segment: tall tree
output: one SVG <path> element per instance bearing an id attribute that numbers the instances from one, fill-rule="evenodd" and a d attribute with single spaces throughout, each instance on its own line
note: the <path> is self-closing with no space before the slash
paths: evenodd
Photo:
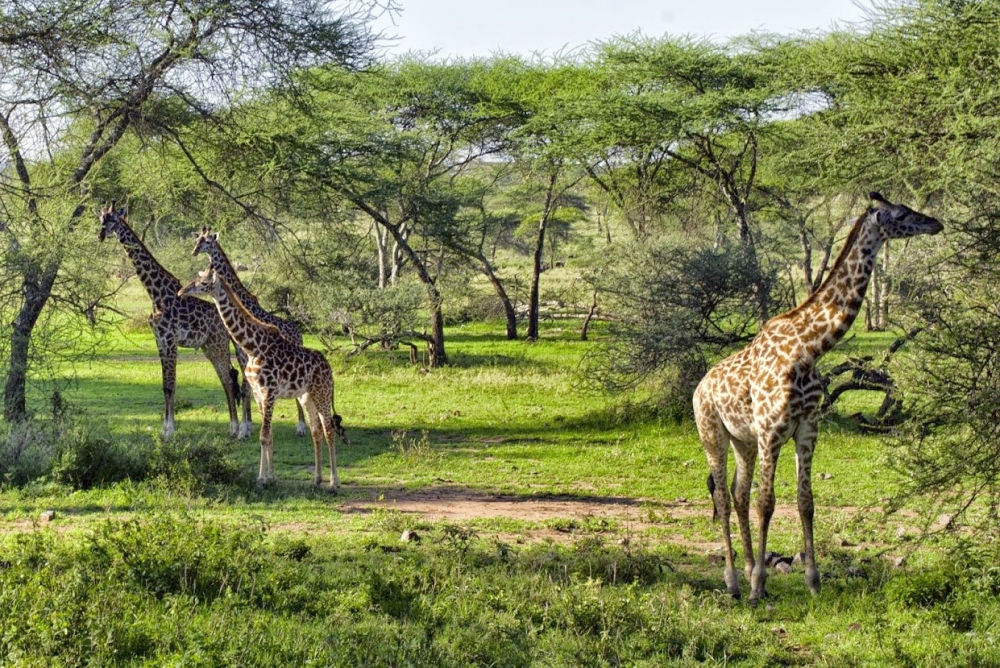
<path id="1" fill-rule="evenodd" d="M 260 85 L 276 84 L 295 68 L 326 60 L 358 65 L 368 54 L 372 42 L 360 15 L 321 0 L 197 0 L 165 4 L 151 0 L 3 0 L 0 4 L 0 129 L 5 155 L 0 166 L 0 197 L 4 206 L 4 270 L 13 272 L 20 297 L 10 316 L 9 361 L 4 392 L 4 415 L 7 420 L 21 420 L 27 413 L 25 394 L 33 334 L 40 315 L 51 300 L 65 262 L 63 237 L 76 234 L 95 187 L 95 169 L 130 130 L 141 130 L 150 120 L 162 116 L 168 99 L 188 112 L 205 115 L 238 92 Z"/>
<path id="2" fill-rule="evenodd" d="M 613 73 L 612 81 L 632 99 L 628 107 L 633 115 L 653 119 L 663 127 L 664 142 L 658 149 L 677 164 L 710 183 L 720 201 L 728 208 L 736 225 L 741 246 L 751 267 L 760 267 L 755 237 L 759 232 L 753 219 L 762 134 L 775 131 L 774 117 L 785 111 L 788 104 L 781 87 L 774 87 L 773 64 L 756 49 L 684 39 L 649 40 L 643 39 L 619 39 L 604 45 L 599 56 L 602 68 Z M 764 272 L 760 272 L 756 283 L 758 308 L 763 319 L 768 316 L 770 291 Z"/>

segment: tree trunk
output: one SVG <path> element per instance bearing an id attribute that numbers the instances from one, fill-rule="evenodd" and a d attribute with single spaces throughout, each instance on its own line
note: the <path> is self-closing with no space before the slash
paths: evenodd
<path id="1" fill-rule="evenodd" d="M 432 297 L 431 330 L 431 338 L 428 342 L 429 366 L 433 368 L 443 366 L 447 361 L 444 345 L 444 323 L 440 297 L 435 288 L 431 288 L 434 294 Z"/>
<path id="2" fill-rule="evenodd" d="M 805 220 L 801 218 L 798 221 L 798 233 L 800 242 L 802 249 L 802 256 L 801 265 L 804 282 L 808 295 L 811 295 L 814 291 L 814 281 L 812 261 L 812 248 L 805 225 Z"/>
<path id="3" fill-rule="evenodd" d="M 590 324 L 596 312 L 598 303 L 597 298 L 597 288 L 594 289 L 592 303 L 587 315 L 584 320 L 581 330 L 581 341 L 588 341 L 588 333 Z"/>
<path id="4" fill-rule="evenodd" d="M 386 229 L 390 232 L 401 253 L 405 253 L 427 291 L 431 323 L 431 337 L 428 341 L 429 363 L 430 368 L 439 367 L 447 363 L 444 338 L 444 325 L 442 309 L 442 299 L 433 279 L 423 261 L 408 243 L 405 235 L 409 235 L 399 226 L 385 225 Z"/>
<path id="5" fill-rule="evenodd" d="M 544 252 L 544 242 L 547 223 L 551 210 L 555 185 L 558 173 L 553 172 L 550 176 L 546 194 L 545 202 L 538 226 L 533 261 L 533 271 L 529 297 L 528 327 L 526 337 L 528 341 L 537 341 L 539 334 L 539 298 L 540 276 L 542 272 L 542 263 Z"/>
<path id="6" fill-rule="evenodd" d="M 16 422 L 24 420 L 27 416 L 26 401 L 26 383 L 30 343 L 34 327 L 51 294 L 52 288 L 59 269 L 58 264 L 52 264 L 44 268 L 40 279 L 26 277 L 22 285 L 24 302 L 12 325 L 9 368 L 4 393 L 4 417 L 7 422 Z"/>
<path id="7" fill-rule="evenodd" d="M 381 291 L 385 290 L 387 284 L 388 270 L 388 264 L 386 248 L 389 235 L 380 225 L 376 224 L 375 228 L 378 259 L 378 289 Z"/>
<path id="8" fill-rule="evenodd" d="M 506 321 L 506 335 L 508 340 L 517 340 L 517 330 L 516 313 L 512 303 L 505 289 L 485 255 L 480 253 L 479 258 L 484 271 L 494 288 L 504 308 Z"/>

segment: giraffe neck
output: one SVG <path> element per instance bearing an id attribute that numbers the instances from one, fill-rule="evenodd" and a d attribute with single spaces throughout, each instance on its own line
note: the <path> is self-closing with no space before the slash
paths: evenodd
<path id="1" fill-rule="evenodd" d="M 242 303 L 253 313 L 257 315 L 256 309 L 260 308 L 254 295 L 243 285 L 231 263 L 228 257 L 217 243 L 211 243 L 209 249 L 209 253 L 213 267 L 237 295 Z"/>
<path id="2" fill-rule="evenodd" d="M 272 348 L 277 344 L 283 342 L 283 338 L 277 328 L 259 320 L 249 312 L 230 285 L 223 280 L 219 282 L 221 289 L 216 289 L 212 296 L 225 326 L 233 340 L 242 348 L 252 355 L 259 355 L 267 348 Z"/>
<path id="3" fill-rule="evenodd" d="M 816 359 L 833 348 L 851 327 L 860 311 L 873 269 L 876 256 L 883 243 L 883 238 L 875 229 L 866 224 L 867 214 L 856 221 L 829 275 L 817 291 L 804 303 L 790 314 L 797 320 L 806 353 Z"/>
<path id="4" fill-rule="evenodd" d="M 169 272 L 156 260 L 136 234 L 122 219 L 118 237 L 126 253 L 132 262 L 139 278 L 154 304 L 158 304 L 176 297 L 181 285 L 180 281 Z"/>

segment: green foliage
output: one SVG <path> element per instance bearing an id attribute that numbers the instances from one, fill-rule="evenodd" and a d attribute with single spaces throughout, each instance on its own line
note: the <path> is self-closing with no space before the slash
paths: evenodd
<path id="1" fill-rule="evenodd" d="M 42 477 L 49 472 L 58 448 L 57 443 L 58 435 L 54 433 L 51 425 L 33 421 L 28 421 L 17 425 L 4 425 L 3 431 L 0 435 L 0 485 L 11 485 L 20 486 Z"/>
<path id="2" fill-rule="evenodd" d="M 747 341 L 756 332 L 756 286 L 762 281 L 759 270 L 739 247 L 725 247 L 719 250 L 688 250 L 659 245 L 632 250 L 627 262 L 606 273 L 600 289 L 612 296 L 623 317 L 611 327 L 612 338 L 591 356 L 588 376 L 605 387 L 615 389 L 634 387 L 651 376 L 660 375 L 664 408 L 671 414 L 680 416 L 689 414 L 691 392 L 706 370 L 708 363 L 735 344 Z"/>
<path id="3" fill-rule="evenodd" d="M 678 595 L 655 575 L 645 583 L 617 584 L 581 574 L 593 571 L 596 561 L 628 561 L 595 544 L 578 551 L 547 547 L 548 565 L 539 566 L 536 554 L 498 553 L 473 538 L 462 552 L 430 545 L 393 551 L 327 547 L 305 559 L 279 541 L 272 545 L 262 525 L 252 522 L 219 523 L 187 515 L 155 515 L 145 519 L 103 523 L 83 542 L 67 544 L 46 533 L 25 534 L 9 542 L 0 574 L 0 656 L 16 663 L 160 663 L 184 656 L 188 664 L 239 662 L 244 665 L 321 663 L 325 665 L 530 665 L 542 660 L 557 663 L 701 661 L 748 655 L 751 650 L 779 658 L 784 653 L 767 633 L 728 626 L 688 592 Z M 685 612 L 677 604 L 685 599 L 696 604 Z"/>
<path id="4" fill-rule="evenodd" d="M 81 430 L 62 443 L 52 468 L 53 478 L 58 482 L 67 484 L 78 489 L 87 489 L 129 479 L 142 479 L 147 469 L 147 460 L 144 454 L 122 442 L 103 437 L 94 436 Z"/>
<path id="5" fill-rule="evenodd" d="M 115 438 L 101 434 L 97 427 L 68 423 L 55 424 L 30 421 L 8 427 L 0 446 L 0 481 L 5 485 L 22 486 L 46 478 L 79 490 L 105 486 L 127 480 L 136 482 L 157 477 L 176 490 L 191 493 L 201 492 L 214 485 L 231 485 L 241 483 L 245 475 L 242 465 L 233 457 L 233 447 L 222 439 L 181 437 L 167 442 L 136 435 L 129 438 Z"/>

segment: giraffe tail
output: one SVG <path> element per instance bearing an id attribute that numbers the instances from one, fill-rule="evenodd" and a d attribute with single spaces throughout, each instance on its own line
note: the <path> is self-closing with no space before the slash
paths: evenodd
<path id="1" fill-rule="evenodd" d="M 712 521 L 714 522 L 718 520 L 718 508 L 715 502 L 714 495 L 716 487 L 713 475 L 710 471 L 707 478 L 707 487 L 709 495 L 713 505 L 713 514 Z"/>
<path id="2" fill-rule="evenodd" d="M 719 516 L 719 510 L 714 497 L 716 486 L 713 475 L 710 471 L 707 477 L 707 488 L 713 504 L 713 522 L 717 521 Z M 731 488 L 731 493 L 734 498 L 735 496 L 738 477 L 738 473 L 734 472 L 734 475 Z"/>
<path id="3" fill-rule="evenodd" d="M 239 408 L 242 402 L 243 396 L 242 392 L 240 391 L 239 376 L 238 372 L 234 368 L 230 367 L 230 375 L 233 387 L 235 398 L 236 407 Z"/>
<path id="4" fill-rule="evenodd" d="M 349 444 L 346 431 L 342 424 L 342 416 L 333 412 L 333 425 L 336 433 L 345 445 Z"/>

